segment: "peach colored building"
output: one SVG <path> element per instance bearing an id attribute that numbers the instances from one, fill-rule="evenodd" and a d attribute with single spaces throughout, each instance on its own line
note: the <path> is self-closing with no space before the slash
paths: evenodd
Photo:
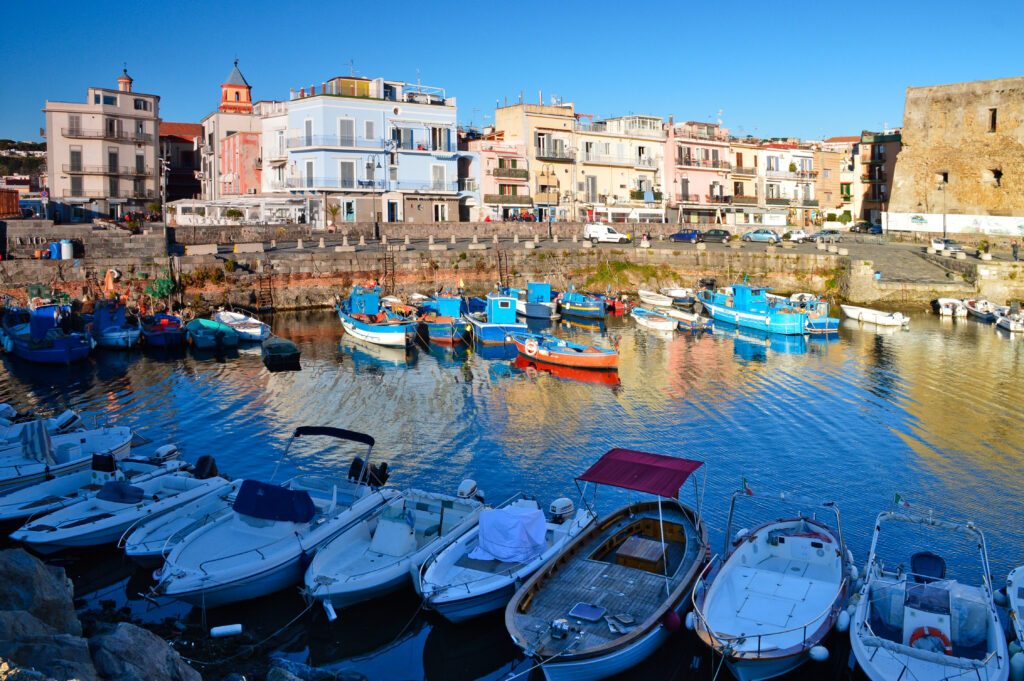
<path id="1" fill-rule="evenodd" d="M 493 132 L 485 135 L 480 139 L 470 140 L 467 144 L 467 150 L 478 153 L 478 176 L 482 207 L 479 219 L 503 220 L 523 211 L 533 209 L 533 198 L 530 191 L 529 165 L 524 144 L 520 142 L 505 142 L 502 132 Z"/>
<path id="2" fill-rule="evenodd" d="M 664 157 L 665 179 L 664 186 L 668 196 L 668 206 L 677 209 L 680 223 L 724 223 L 726 210 L 732 199 L 730 181 L 732 164 L 730 160 L 729 134 L 727 129 L 712 123 L 688 122 L 676 125 L 670 117 L 667 129 Z"/>
<path id="3" fill-rule="evenodd" d="M 261 136 L 260 132 L 233 132 L 221 141 L 220 154 L 220 162 L 221 174 L 219 178 L 221 196 L 256 194 L 260 192 L 262 179 L 260 166 Z"/>

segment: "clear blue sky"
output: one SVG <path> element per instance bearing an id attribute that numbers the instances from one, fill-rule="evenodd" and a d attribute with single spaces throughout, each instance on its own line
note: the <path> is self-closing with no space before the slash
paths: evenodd
<path id="1" fill-rule="evenodd" d="M 0 137 L 37 140 L 45 100 L 83 101 L 88 85 L 112 86 L 125 61 L 137 90 L 160 95 L 164 120 L 197 122 L 217 106 L 220 87 L 236 55 L 257 99 L 287 99 L 288 90 L 349 73 L 351 60 L 357 75 L 414 81 L 443 87 L 459 100 L 459 122 L 489 123 L 497 100 L 537 99 L 538 90 L 575 102 L 578 111 L 604 117 L 638 112 L 685 120 L 713 120 L 721 109 L 724 124 L 738 135 L 818 137 L 853 133 L 901 123 L 905 87 L 1024 75 L 1024 51 L 1019 34 L 1024 23 L 1024 0 L 873 2 L 642 2 L 557 0 L 416 2 L 287 3 L 262 0 L 160 3 L 8 0 L 4 5 L 3 67 L 0 71 Z"/>

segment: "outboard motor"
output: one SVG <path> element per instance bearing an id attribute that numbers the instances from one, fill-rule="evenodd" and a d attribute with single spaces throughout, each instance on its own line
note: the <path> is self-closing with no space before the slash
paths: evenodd
<path id="1" fill-rule="evenodd" d="M 202 455 L 197 460 L 193 472 L 193 477 L 199 480 L 204 480 L 213 478 L 219 475 L 219 471 L 214 457 L 210 455 Z"/>
<path id="2" fill-rule="evenodd" d="M 471 479 L 466 479 L 461 482 L 457 491 L 457 497 L 465 499 L 474 499 L 482 503 L 484 502 L 484 496 L 483 492 L 479 490 L 476 481 Z"/>
<path id="3" fill-rule="evenodd" d="M 55 418 L 55 432 L 60 433 L 67 433 L 77 429 L 83 426 L 83 422 L 78 414 L 72 410 L 67 410 Z"/>
<path id="4" fill-rule="evenodd" d="M 91 461 L 91 470 L 103 473 L 114 473 L 116 470 L 116 462 L 112 454 L 93 454 Z"/>
<path id="5" fill-rule="evenodd" d="M 179 453 L 175 444 L 168 444 L 157 448 L 154 453 L 153 458 L 161 462 L 176 459 Z"/>
<path id="6" fill-rule="evenodd" d="M 715 290 L 717 285 L 717 279 L 709 277 L 707 278 L 702 278 L 698 280 L 698 286 L 703 289 L 711 290 Z"/>
<path id="7" fill-rule="evenodd" d="M 348 481 L 359 481 L 363 476 L 363 472 L 365 467 L 365 463 L 361 457 L 355 456 L 351 464 L 347 475 Z"/>
<path id="8" fill-rule="evenodd" d="M 387 462 L 382 462 L 378 465 L 369 464 L 369 481 L 371 486 L 377 487 L 381 487 L 385 485 L 389 477 L 388 465 Z"/>
<path id="9" fill-rule="evenodd" d="M 571 499 L 564 497 L 560 497 L 553 501 L 550 506 L 549 510 L 552 522 L 558 524 L 562 524 L 571 518 L 575 511 L 574 503 Z"/>

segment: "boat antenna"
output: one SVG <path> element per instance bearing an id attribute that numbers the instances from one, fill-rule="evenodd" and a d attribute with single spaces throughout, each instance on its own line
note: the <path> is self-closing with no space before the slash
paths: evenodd
<path id="1" fill-rule="evenodd" d="M 668 574 L 667 552 L 664 535 L 664 528 L 662 512 L 662 499 L 661 495 L 658 495 L 658 503 L 659 523 L 660 537 L 663 561 L 664 584 L 666 596 L 670 594 Z"/>
<path id="2" fill-rule="evenodd" d="M 282 462 L 287 456 L 292 444 L 298 437 L 298 433 L 296 431 L 289 439 L 283 452 L 276 464 L 272 475 L 269 482 L 273 482 L 277 475 L 280 466 Z"/>

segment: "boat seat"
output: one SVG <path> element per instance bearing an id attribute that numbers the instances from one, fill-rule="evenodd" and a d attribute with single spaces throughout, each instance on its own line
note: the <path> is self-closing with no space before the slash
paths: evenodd
<path id="1" fill-rule="evenodd" d="M 370 544 L 370 551 L 394 557 L 402 557 L 412 552 L 416 548 L 415 532 L 413 527 L 404 520 L 396 520 L 388 518 L 381 518 L 378 522 L 376 530 Z"/>

